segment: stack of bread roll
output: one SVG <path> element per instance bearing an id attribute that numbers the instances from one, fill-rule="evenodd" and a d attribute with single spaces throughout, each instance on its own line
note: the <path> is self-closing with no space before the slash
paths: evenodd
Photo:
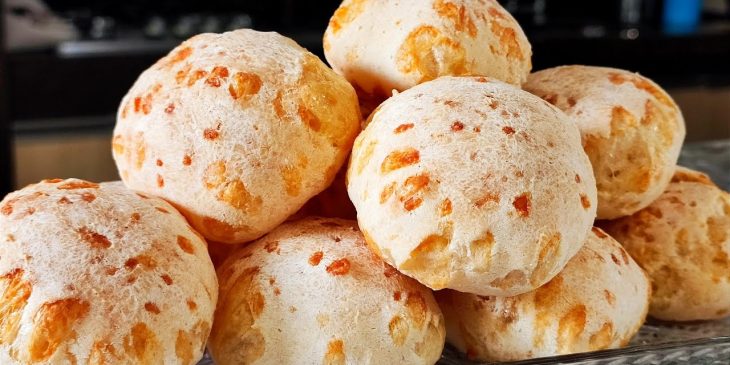
<path id="1" fill-rule="evenodd" d="M 120 104 L 111 149 L 123 182 L 98 184 L 76 179 L 46 180 L 8 195 L 0 204 L 0 362 L 4 364 L 196 364 L 207 348 L 216 364 L 435 364 L 447 341 L 472 361 L 505 361 L 614 348 L 626 345 L 649 315 L 661 320 L 680 321 L 722 318 L 730 313 L 730 198 L 703 174 L 675 166 L 685 133 L 683 115 L 669 95 L 649 79 L 624 70 L 585 66 L 563 66 L 531 74 L 531 47 L 519 25 L 495 0 L 345 0 L 332 17 L 322 42 L 330 67 L 283 35 L 246 30 L 198 35 L 184 42 L 143 73 Z"/>

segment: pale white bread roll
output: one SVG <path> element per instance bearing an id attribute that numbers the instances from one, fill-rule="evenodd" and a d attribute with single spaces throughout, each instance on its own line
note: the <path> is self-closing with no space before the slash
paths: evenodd
<path id="1" fill-rule="evenodd" d="M 650 285 L 645 274 L 616 241 L 597 227 L 587 237 L 585 246 L 570 261 L 562 272 L 548 283 L 534 291 L 513 297 L 487 297 L 447 290 L 436 293 L 437 300 L 444 313 L 447 324 L 447 341 L 473 360 L 492 361 L 508 361 L 621 347 L 626 345 L 644 322 L 649 305 Z"/>
<path id="2" fill-rule="evenodd" d="M 575 120 L 582 135 L 583 146 L 591 161 L 596 179 L 598 190 L 598 208 L 597 215 L 599 219 L 612 219 L 632 214 L 647 206 L 663 192 L 673 173 L 685 135 L 685 125 L 681 111 L 669 95 L 660 87 L 646 77 L 619 69 L 576 65 L 558 67 L 544 70 L 531 74 L 523 88 L 539 96 L 560 108 Z"/>
<path id="3" fill-rule="evenodd" d="M 516 295 L 534 289 L 550 280 L 580 248 L 593 223 L 596 206 L 595 182 L 589 161 L 581 147 L 578 130 L 565 114 L 541 99 L 510 85 L 480 77 L 444 77 L 417 86 L 387 100 L 374 113 L 368 125 L 356 140 L 348 173 L 348 193 L 357 210 L 359 226 L 375 252 L 401 271 L 433 289 L 447 288 L 484 295 Z"/>
<path id="4" fill-rule="evenodd" d="M 345 0 L 335 12 L 330 21 L 323 40 L 324 49 L 327 60 L 334 70 L 343 75 L 354 85 L 367 110 L 391 95 L 393 89 L 403 91 L 420 83 L 443 76 L 475 75 L 492 77 L 518 86 L 524 82 L 531 69 L 531 46 L 518 23 L 496 0 L 405 0 L 401 1 L 379 0 Z"/>
<path id="5" fill-rule="evenodd" d="M 200 34 L 186 41 L 142 74 L 120 104 L 114 133 L 113 154 L 123 180 L 131 189 L 162 197 L 176 206 L 207 239 L 224 243 L 239 243 L 252 240 L 271 230 L 300 208 L 310 198 L 326 188 L 344 162 L 359 129 L 360 117 L 356 94 L 346 80 L 332 71 L 315 56 L 289 39 L 274 33 L 240 30 L 221 34 Z"/>
<path id="6" fill-rule="evenodd" d="M 218 294 L 217 278 L 204 241 L 172 206 L 162 200 L 132 193 L 119 182 L 98 184 L 76 179 L 47 180 L 10 194 L 0 203 L 0 363 L 5 365 L 22 364 L 170 364 L 193 365 L 202 357 L 211 327 Z"/>
<path id="7" fill-rule="evenodd" d="M 238 251 L 218 269 L 221 294 L 209 345 L 209 349 L 217 365 L 260 364 L 286 365 L 291 364 L 433 364 L 439 359 L 445 340 L 445 329 L 442 315 L 430 290 L 398 272 L 369 251 L 354 221 L 326 218 L 309 218 L 301 221 L 285 223 L 264 237 Z"/>
<path id="8" fill-rule="evenodd" d="M 706 175 L 679 166 L 665 192 L 649 206 L 630 216 L 602 223 L 606 230 L 615 237 L 647 272 L 654 288 L 649 315 L 655 318 L 672 321 L 685 321 L 719 319 L 730 315 L 730 195 L 716 186 Z"/>

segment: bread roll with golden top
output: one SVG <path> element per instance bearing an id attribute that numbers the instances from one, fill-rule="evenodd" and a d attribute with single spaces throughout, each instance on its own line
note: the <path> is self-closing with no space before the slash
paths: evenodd
<path id="1" fill-rule="evenodd" d="M 400 274 L 369 251 L 354 221 L 326 218 L 309 218 L 301 221 L 285 223 L 264 237 L 238 251 L 218 269 L 221 294 L 209 346 L 210 352 L 217 365 L 250 364 L 434 364 L 439 358 L 446 338 L 443 317 L 430 291 L 415 281 Z"/>
<path id="2" fill-rule="evenodd" d="M 589 161 L 581 147 L 578 130 L 565 114 L 541 99 L 510 85 L 480 77 L 444 77 L 417 86 L 387 100 L 373 115 L 368 125 L 356 140 L 348 173 L 348 192 L 357 210 L 359 225 L 375 252 L 401 271 L 433 289 L 447 288 L 484 295 L 515 295 L 532 290 L 552 279 L 583 244 L 595 217 L 596 197 L 595 182 Z"/>
<path id="3" fill-rule="evenodd" d="M 583 146 L 591 161 L 598 186 L 598 208 L 597 215 L 599 219 L 612 219 L 632 214 L 647 206 L 663 192 L 673 173 L 685 135 L 684 119 L 678 107 L 669 95 L 655 83 L 643 76 L 619 69 L 579 66 L 563 66 L 544 70 L 531 74 L 523 88 L 539 96 L 560 108 L 575 120 L 582 134 Z"/>
<path id="4" fill-rule="evenodd" d="M 163 200 L 136 194 L 128 190 L 119 182 L 98 184 L 76 179 L 47 180 L 10 194 L 0 203 L 0 363 L 7 365 L 20 364 L 169 364 L 194 365 L 202 356 L 210 330 L 218 294 L 216 275 L 203 240 L 174 208 Z"/>
<path id="5" fill-rule="evenodd" d="M 665 192 L 649 206 L 630 216 L 613 221 L 603 223 L 604 227 L 620 242 L 649 275 L 654 289 L 651 302 L 650 315 L 655 318 L 672 321 L 685 321 L 718 319 L 730 315 L 730 258 L 730 195 L 713 184 L 707 175 L 679 166 Z"/>
<path id="6" fill-rule="evenodd" d="M 330 21 L 323 40 L 325 55 L 333 69 L 347 78 L 355 87 L 366 110 L 391 95 L 391 90 L 403 91 L 418 84 L 442 76 L 476 75 L 492 77 L 518 86 L 526 80 L 531 68 L 531 46 L 518 23 L 497 1 L 467 0 L 345 0 L 335 12 Z"/>
<path id="7" fill-rule="evenodd" d="M 534 291 L 513 297 L 487 297 L 447 290 L 436 293 L 437 300 L 444 313 L 447 324 L 447 341 L 473 360 L 492 361 L 506 361 L 615 348 L 626 345 L 643 323 L 649 306 L 650 286 L 647 278 L 642 270 L 621 247 L 619 243 L 599 229 L 595 228 L 587 237 L 585 246 L 570 261 L 562 272 L 548 283 Z"/>
<path id="8" fill-rule="evenodd" d="M 121 103 L 114 133 L 113 154 L 123 180 L 132 189 L 161 197 L 174 204 L 207 239 L 224 243 L 239 243 L 252 240 L 271 230 L 300 208 L 310 198 L 326 188 L 344 162 L 359 128 L 360 118 L 356 94 L 346 80 L 329 69 L 316 57 L 289 39 L 274 33 L 240 30 L 221 34 L 201 34 L 187 40 L 142 74 Z"/>

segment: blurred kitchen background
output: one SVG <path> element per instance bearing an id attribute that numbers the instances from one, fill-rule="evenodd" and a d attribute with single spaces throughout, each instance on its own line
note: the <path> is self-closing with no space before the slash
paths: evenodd
<path id="1" fill-rule="evenodd" d="M 76 0 L 0 0 L 3 11 L 0 30 L 4 44 L 0 49 L 0 196 L 13 189 L 49 177 L 76 177 L 100 181 L 118 179 L 110 151 L 110 138 L 119 101 L 141 72 L 184 39 L 201 32 L 217 32 L 248 27 L 260 30 L 277 30 L 323 58 L 321 38 L 330 16 L 339 4 L 339 0 L 237 0 L 160 0 L 90 1 Z M 730 138 L 730 0 L 506 0 L 501 2 L 520 22 L 532 44 L 534 70 L 565 64 L 581 64 L 611 66 L 636 71 L 653 79 L 666 88 L 683 109 L 688 127 L 687 142 Z"/>

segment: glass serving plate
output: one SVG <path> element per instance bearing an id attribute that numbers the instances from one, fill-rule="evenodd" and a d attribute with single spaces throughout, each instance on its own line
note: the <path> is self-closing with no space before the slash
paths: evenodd
<path id="1" fill-rule="evenodd" d="M 641 328 L 639 332 L 625 348 L 534 359 L 507 363 L 513 365 L 544 364 L 585 364 L 598 365 L 608 364 L 612 365 L 635 364 L 647 365 L 662 364 L 693 364 L 702 365 L 709 364 L 726 365 L 730 364 L 730 317 L 723 320 L 685 323 L 672 323 L 649 320 Z M 691 143 L 684 146 L 679 161 L 681 165 L 707 173 L 723 189 L 730 190 L 730 140 L 720 140 L 707 142 Z M 469 361 L 455 349 L 447 345 L 437 365 L 475 365 L 480 363 Z M 215 365 L 207 355 L 198 365 Z"/>

